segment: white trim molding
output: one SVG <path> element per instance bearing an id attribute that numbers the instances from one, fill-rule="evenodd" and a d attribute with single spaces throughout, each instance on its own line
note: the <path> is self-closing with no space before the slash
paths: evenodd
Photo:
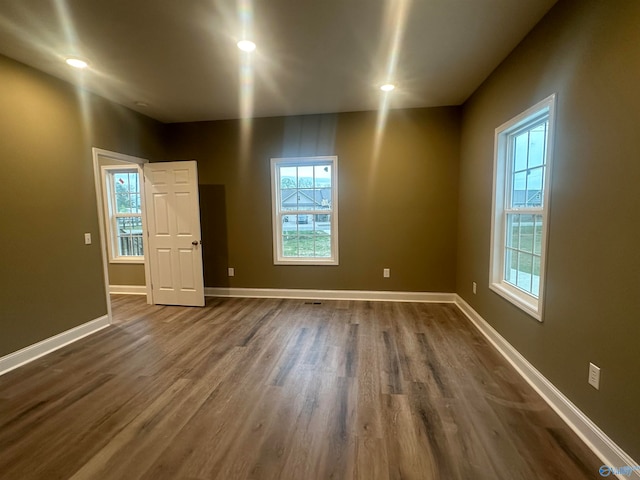
<path id="1" fill-rule="evenodd" d="M 554 147 L 556 94 L 553 94 L 495 129 L 491 230 L 489 288 L 539 321 L 543 321 L 545 274 L 551 177 Z M 537 231 L 538 221 L 541 229 L 539 252 L 534 246 L 514 245 L 510 240 L 510 219 L 519 219 L 527 217 L 537 218 L 529 227 Z M 517 176 L 523 176 L 527 179 L 520 192 L 535 192 L 533 178 L 539 175 L 539 189 L 534 198 L 517 201 L 515 195 L 518 185 Z M 517 139 L 526 133 L 528 138 L 523 166 L 516 158 L 522 153 L 517 146 Z M 512 254 L 514 259 L 530 259 L 531 270 L 528 274 L 517 266 L 514 270 L 511 259 Z M 512 278 L 507 278 L 508 271 L 529 279 L 528 289 Z M 531 133 L 542 127 L 543 139 L 530 137 Z M 536 157 L 537 152 L 537 163 L 529 165 L 530 154 Z M 539 263 L 539 275 L 535 275 L 536 257 Z M 525 221 L 522 226 L 529 225 Z"/>
<path id="2" fill-rule="evenodd" d="M 93 147 L 92 148 L 93 165 L 94 175 L 94 186 L 96 194 L 101 253 L 103 265 L 103 273 L 105 289 L 105 296 L 109 321 L 111 321 L 112 315 L 111 304 L 109 296 L 109 280 L 108 267 L 109 263 L 107 250 L 108 244 L 103 204 L 102 185 L 102 180 L 100 166 L 100 158 L 122 161 L 138 165 L 143 165 L 149 161 L 141 158 Z M 147 304 L 153 304 L 153 298 L 150 279 L 151 277 L 150 272 L 149 261 L 144 261 L 145 278 L 147 281 L 146 293 L 147 299 Z M 144 202 L 144 180 L 140 182 L 141 195 L 141 203 L 142 211 L 143 231 L 146 231 L 147 220 Z M 146 235 L 143 235 L 143 251 L 148 251 L 147 240 Z"/>
<path id="3" fill-rule="evenodd" d="M 319 265 L 332 266 L 339 265 L 338 218 L 338 156 L 315 156 L 308 157 L 271 158 L 272 227 L 273 237 L 273 265 Z M 316 219 L 320 215 L 326 215 L 330 217 L 329 229 L 330 257 L 315 256 L 300 256 L 299 250 L 296 256 L 289 256 L 284 254 L 283 236 L 285 232 L 283 225 L 290 216 L 298 219 L 311 217 Z M 331 193 L 329 202 L 322 201 L 320 210 L 317 204 L 304 209 L 297 202 L 294 206 L 283 207 L 283 190 L 281 182 L 281 168 L 288 168 L 296 169 L 296 178 L 300 180 L 298 167 L 311 167 L 313 180 L 310 188 L 321 189 L 316 182 L 316 167 L 324 167 L 329 174 L 330 182 L 329 188 Z M 299 201 L 301 194 L 305 196 L 302 185 L 296 180 L 295 184 L 290 190 L 295 190 Z M 320 225 L 313 220 L 314 225 Z M 319 201 L 314 197 L 313 202 Z M 295 193 L 291 192 L 290 197 Z M 331 169 L 329 173 L 327 168 Z"/>
<path id="4" fill-rule="evenodd" d="M 456 294 L 451 293 L 413 292 L 378 291 L 334 290 L 290 289 L 237 288 L 231 288 L 205 287 L 205 296 L 255 298 L 277 298 L 323 300 L 352 300 L 375 301 L 415 302 L 432 303 L 455 303 Z"/>
<path id="5" fill-rule="evenodd" d="M 627 454 L 557 388 L 545 377 L 462 298 L 455 294 L 455 303 L 474 325 L 498 351 L 534 389 L 545 401 L 600 459 L 604 465 L 614 468 L 640 465 Z M 635 470 L 632 475 L 640 480 L 640 471 Z M 615 475 L 619 478 L 630 478 L 630 476 Z"/>
<path id="6" fill-rule="evenodd" d="M 109 318 L 107 314 L 100 317 L 29 346 L 0 358 L 0 375 L 4 374 L 65 346 L 105 328 L 109 326 Z"/>
<path id="7" fill-rule="evenodd" d="M 146 285 L 109 285 L 109 294 L 135 295 L 146 295 L 147 291 Z"/>

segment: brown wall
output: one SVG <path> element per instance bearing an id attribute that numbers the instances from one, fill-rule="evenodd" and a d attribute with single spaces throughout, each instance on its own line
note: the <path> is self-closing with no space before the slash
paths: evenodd
<path id="1" fill-rule="evenodd" d="M 495 72 L 464 106 L 461 149 L 457 292 L 568 397 L 630 455 L 640 459 L 640 424 L 638 420 L 640 357 L 638 353 L 640 302 L 640 224 L 636 218 L 640 208 L 640 144 L 638 130 L 640 123 L 640 45 L 638 33 L 640 22 L 640 1 L 577 0 L 560 2 Z M 557 93 L 557 129 L 551 193 L 547 277 L 544 322 L 540 324 L 488 289 L 494 129 L 553 92 Z M 600 392 L 587 385 L 588 362 L 592 361 L 602 368 Z M 471 293 L 472 280 L 478 282 L 477 296 Z"/>
<path id="2" fill-rule="evenodd" d="M 169 159 L 197 159 L 199 172 L 205 265 L 206 286 L 451 292 L 455 289 L 455 255 L 459 128 L 459 108 L 442 108 L 390 111 L 378 160 L 373 155 L 377 118 L 375 112 L 266 118 L 253 120 L 249 154 L 243 159 L 240 149 L 240 121 L 224 121 L 169 125 Z M 270 157 L 338 155 L 340 266 L 273 266 L 270 179 Z M 391 278 L 384 279 L 381 270 L 386 267 L 391 269 Z M 236 277 L 227 277 L 227 266 L 235 268 Z"/>
<path id="3" fill-rule="evenodd" d="M 0 357 L 106 314 L 106 304 L 99 236 L 91 150 L 92 146 L 155 159 L 162 156 L 161 134 L 162 124 L 89 94 L 78 95 L 75 89 L 68 84 L 0 55 L 0 162 L 4 179 L 0 191 Z M 93 244 L 85 247 L 82 235 L 86 232 L 92 233 Z"/>

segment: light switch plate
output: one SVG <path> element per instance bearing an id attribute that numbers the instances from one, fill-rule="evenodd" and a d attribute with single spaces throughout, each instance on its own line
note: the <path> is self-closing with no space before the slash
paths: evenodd
<path id="1" fill-rule="evenodd" d="M 599 390 L 600 375 L 601 369 L 593 363 L 589 363 L 589 372 L 588 383 L 593 387 L 598 390 Z"/>

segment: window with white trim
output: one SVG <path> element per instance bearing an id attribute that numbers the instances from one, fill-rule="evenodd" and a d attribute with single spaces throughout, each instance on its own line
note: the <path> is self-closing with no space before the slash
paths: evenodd
<path id="1" fill-rule="evenodd" d="M 102 173 L 104 192 L 104 203 L 108 242 L 108 255 L 110 263 L 143 263 L 144 259 L 143 244 L 143 229 L 141 203 L 140 172 L 139 167 L 102 166 Z"/>
<path id="2" fill-rule="evenodd" d="M 285 264 L 338 265 L 338 248 L 337 157 L 333 156 L 318 157 L 279 158 L 271 159 L 272 205 L 274 264 Z"/>
<path id="3" fill-rule="evenodd" d="M 494 185 L 492 226 L 490 288 L 542 322 L 542 297 L 544 289 L 544 272 L 548 223 L 549 186 L 551 170 L 555 94 L 546 99 L 496 129 L 495 142 Z"/>

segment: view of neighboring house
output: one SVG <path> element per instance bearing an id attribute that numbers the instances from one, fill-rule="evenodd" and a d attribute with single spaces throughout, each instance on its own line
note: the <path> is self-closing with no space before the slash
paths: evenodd
<path id="1" fill-rule="evenodd" d="M 313 211 L 320 210 L 329 209 L 331 198 L 331 188 L 304 188 L 300 189 L 296 188 L 289 188 L 287 189 L 282 189 L 282 204 L 283 210 L 309 210 Z M 297 223 L 309 223 L 311 215 L 297 215 Z M 327 215 L 320 215 L 315 215 L 315 221 L 320 222 L 327 220 Z M 295 221 L 293 215 L 284 217 L 284 222 Z"/>

